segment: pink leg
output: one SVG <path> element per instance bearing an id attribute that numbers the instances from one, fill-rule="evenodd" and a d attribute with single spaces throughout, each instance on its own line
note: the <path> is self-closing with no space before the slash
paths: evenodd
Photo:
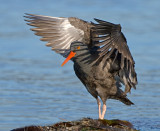
<path id="1" fill-rule="evenodd" d="M 99 113 L 99 119 L 102 119 L 101 110 L 101 103 L 98 97 L 97 100 L 97 101 Z"/>
<path id="2" fill-rule="evenodd" d="M 106 111 L 106 104 L 103 104 L 102 111 L 101 119 L 105 119 L 104 118 Z"/>

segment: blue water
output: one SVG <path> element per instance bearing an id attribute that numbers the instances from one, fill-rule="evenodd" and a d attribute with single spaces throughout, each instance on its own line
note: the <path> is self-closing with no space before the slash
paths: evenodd
<path id="1" fill-rule="evenodd" d="M 25 24 L 23 17 L 24 13 L 30 13 L 54 16 L 59 16 L 64 17 L 75 16 L 88 21 L 92 21 L 95 18 L 99 18 L 122 25 L 124 33 L 128 41 L 128 44 L 135 60 L 139 83 L 136 90 L 133 90 L 128 96 L 136 105 L 129 107 L 115 100 L 107 100 L 107 113 L 105 118 L 110 119 L 116 119 L 127 120 L 133 123 L 136 128 L 143 131 L 156 131 L 160 130 L 160 0 L 136 0 L 132 1 L 128 0 L 103 0 L 99 1 L 93 0 L 80 0 L 82 1 L 66 0 L 57 1 L 49 0 L 12 0 L 4 1 L 0 0 L 0 130 L 5 131 L 20 127 L 32 125 L 46 125 L 61 121 L 79 119 L 85 117 L 98 118 L 97 104 L 95 100 L 87 91 L 75 75 L 72 66 L 72 62 L 70 62 L 63 67 L 60 66 L 64 59 L 64 58 L 51 51 L 51 49 L 44 46 L 45 43 L 40 41 L 38 36 L 35 36 L 29 29 L 30 27 Z"/>

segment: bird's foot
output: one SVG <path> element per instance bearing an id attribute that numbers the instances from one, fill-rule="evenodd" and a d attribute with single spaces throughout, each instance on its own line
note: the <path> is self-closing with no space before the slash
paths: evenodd
<path id="1" fill-rule="evenodd" d="M 99 114 L 99 119 L 103 120 L 106 112 L 106 104 L 103 104 L 102 110 L 102 114 L 101 111 L 101 103 L 98 97 L 97 99 L 98 108 Z"/>
<path id="2" fill-rule="evenodd" d="M 100 98 L 97 98 L 98 110 L 99 115 L 99 119 L 102 119 L 101 108 L 101 103 L 99 99 Z"/>
<path id="3" fill-rule="evenodd" d="M 106 111 L 106 104 L 104 104 L 103 103 L 102 112 L 101 118 L 104 119 L 104 118 Z"/>

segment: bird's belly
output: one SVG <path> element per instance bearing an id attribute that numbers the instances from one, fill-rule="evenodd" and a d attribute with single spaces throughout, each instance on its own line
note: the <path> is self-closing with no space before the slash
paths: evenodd
<path id="1" fill-rule="evenodd" d="M 88 68 L 86 72 L 86 69 L 82 68 L 79 66 L 74 66 L 74 69 L 77 76 L 85 86 L 88 91 L 93 97 L 97 98 L 99 96 L 102 98 L 107 99 L 108 95 L 111 93 L 113 85 L 114 87 L 115 85 L 115 81 L 112 77 L 108 77 L 110 76 L 103 74 L 105 73 L 98 72 L 98 69 L 92 70 L 94 69 L 90 70 Z"/>

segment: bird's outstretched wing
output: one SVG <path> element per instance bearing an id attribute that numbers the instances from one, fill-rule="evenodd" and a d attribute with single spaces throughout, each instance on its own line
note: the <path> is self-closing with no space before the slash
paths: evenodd
<path id="1" fill-rule="evenodd" d="M 125 37 L 121 31 L 121 27 L 118 23 L 118 25 L 114 24 L 104 21 L 97 19 L 94 20 L 99 24 L 91 23 L 94 25 L 91 30 L 92 32 L 92 42 L 94 47 L 98 47 L 96 51 L 97 51 L 98 56 L 97 61 L 99 60 L 106 59 L 106 62 L 104 62 L 104 69 L 108 61 L 107 60 L 108 58 L 112 58 L 112 63 L 114 63 L 117 59 L 119 62 L 119 66 L 120 68 L 118 72 L 119 77 L 123 84 L 125 84 L 125 91 L 126 93 L 130 91 L 131 87 L 133 87 L 135 88 L 136 83 L 137 85 L 137 78 L 136 73 L 134 67 L 135 62 L 134 61 L 132 56 L 127 45 L 127 42 Z"/>
<path id="2" fill-rule="evenodd" d="M 32 26 L 37 27 L 30 30 L 35 31 L 35 34 L 42 37 L 40 40 L 49 42 L 45 45 L 52 47 L 53 50 L 62 55 L 65 57 L 67 57 L 67 56 L 70 51 L 70 46 L 72 42 L 77 41 L 82 41 L 84 37 L 84 31 L 80 29 L 77 28 L 70 23 L 69 18 L 54 17 L 38 15 L 28 14 L 27 13 L 25 17 L 28 19 L 24 20 L 28 22 L 27 24 Z"/>

